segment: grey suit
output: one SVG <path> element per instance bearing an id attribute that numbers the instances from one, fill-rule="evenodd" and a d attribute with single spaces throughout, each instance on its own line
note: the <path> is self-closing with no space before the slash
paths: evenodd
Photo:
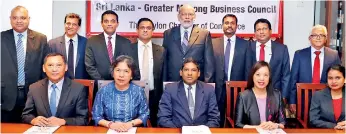
<path id="1" fill-rule="evenodd" d="M 209 31 L 202 29 L 197 26 L 193 26 L 190 37 L 186 53 L 183 52 L 182 48 L 180 25 L 167 30 L 164 33 L 163 46 L 166 50 L 167 54 L 164 61 L 166 62 L 164 69 L 164 75 L 163 77 L 164 81 L 179 81 L 180 77 L 179 72 L 184 60 L 191 57 L 196 60 L 199 65 L 201 73 L 199 80 L 206 82 L 213 82 L 214 72 L 214 64 L 213 47 L 211 41 L 211 36 Z"/>
<path id="2" fill-rule="evenodd" d="M 73 81 L 69 78 L 65 77 L 62 88 L 60 98 L 58 105 L 57 110 L 55 117 L 64 119 L 66 121 L 66 125 L 87 125 L 88 121 L 87 89 L 82 85 Z M 23 122 L 29 124 L 35 117 L 39 116 L 43 116 L 47 118 L 52 116 L 49 105 L 48 92 L 48 79 L 46 78 L 33 84 L 29 88 L 28 99 L 27 99 L 25 107 L 23 111 L 22 118 Z"/>
<path id="3" fill-rule="evenodd" d="M 88 39 L 86 48 L 85 57 L 85 62 L 86 70 L 92 79 L 97 80 L 112 80 L 112 78 L 110 72 L 110 67 L 111 63 L 108 57 L 107 49 L 107 45 L 105 41 L 104 33 L 101 33 L 101 34 L 93 36 Z M 117 51 L 121 51 L 123 50 L 119 50 L 120 46 L 130 44 L 130 41 L 122 36 L 116 35 L 115 48 L 114 54 L 112 55 L 116 56 Z M 117 57 L 113 57 L 114 60 Z"/>
<path id="4" fill-rule="evenodd" d="M 19 91 L 17 87 L 18 70 L 17 69 L 17 61 L 16 42 L 14 38 L 14 33 L 12 29 L 5 31 L 1 32 L 1 103 L 2 117 L 1 121 L 4 122 L 10 121 L 16 118 L 16 121 L 20 121 L 20 116 L 21 110 L 15 114 L 11 111 L 18 106 L 23 107 L 25 102 L 26 95 L 28 91 L 28 86 L 33 83 L 45 77 L 45 75 L 42 70 L 43 60 L 46 55 L 49 51 L 49 48 L 47 44 L 47 39 L 45 35 L 29 29 L 27 31 L 27 39 L 26 52 L 24 72 L 25 72 L 25 82 L 24 89 Z M 20 97 L 17 96 L 21 93 Z M 17 99 L 21 97 L 23 99 Z"/>

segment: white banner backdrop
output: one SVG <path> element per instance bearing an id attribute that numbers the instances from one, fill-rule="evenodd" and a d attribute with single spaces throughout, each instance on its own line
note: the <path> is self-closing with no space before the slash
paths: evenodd
<path id="1" fill-rule="evenodd" d="M 101 17 L 103 12 L 107 10 L 113 10 L 119 15 L 119 25 L 116 32 L 125 36 L 136 36 L 136 25 L 138 20 L 143 17 L 149 18 L 154 22 L 155 28 L 154 36 L 162 36 L 162 34 L 165 30 L 173 27 L 179 24 L 177 16 L 179 7 L 183 4 L 189 4 L 195 8 L 196 14 L 195 24 L 202 28 L 208 29 L 213 35 L 219 35 L 223 33 L 222 28 L 222 18 L 227 14 L 233 14 L 237 16 L 238 20 L 238 27 L 237 34 L 244 37 L 252 36 L 254 32 L 254 24 L 257 19 L 262 18 L 268 19 L 271 23 L 273 36 L 277 37 L 281 35 L 281 30 L 278 30 L 283 26 L 279 26 L 282 16 L 280 16 L 281 10 L 280 1 L 190 1 L 187 3 L 187 1 L 130 1 L 120 0 L 114 1 L 106 0 L 92 0 L 87 2 L 87 35 L 91 35 L 99 33 L 103 31 L 101 24 Z"/>

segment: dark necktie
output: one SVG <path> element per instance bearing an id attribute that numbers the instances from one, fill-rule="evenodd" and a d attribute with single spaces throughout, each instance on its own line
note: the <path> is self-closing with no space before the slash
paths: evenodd
<path id="1" fill-rule="evenodd" d="M 225 75 L 225 80 L 228 80 L 228 76 L 229 64 L 230 56 L 231 46 L 231 42 L 230 41 L 232 40 L 228 39 L 227 38 L 227 43 L 224 58 L 225 56 L 224 60 L 224 64 L 225 70 L 224 69 Z"/>
<path id="2" fill-rule="evenodd" d="M 108 43 L 107 48 L 108 54 L 110 61 L 111 65 L 112 64 L 113 52 L 111 39 L 113 38 L 110 36 L 108 38 Z"/>
<path id="3" fill-rule="evenodd" d="M 315 51 L 314 54 L 315 52 L 316 56 L 314 60 L 313 75 L 312 83 L 320 83 L 320 61 L 319 56 L 321 52 L 322 51 Z"/>
<path id="4" fill-rule="evenodd" d="M 74 52 L 73 41 L 71 38 L 69 41 L 68 59 L 68 69 L 70 73 L 70 77 L 73 78 L 74 78 Z"/>

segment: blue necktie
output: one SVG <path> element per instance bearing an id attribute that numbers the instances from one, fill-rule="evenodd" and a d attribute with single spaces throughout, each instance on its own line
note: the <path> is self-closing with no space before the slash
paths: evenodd
<path id="1" fill-rule="evenodd" d="M 55 117 L 56 112 L 56 108 L 57 110 L 56 105 L 56 92 L 57 86 L 54 84 L 52 84 L 51 89 L 52 87 L 52 91 L 50 97 L 50 109 L 53 117 L 54 115 Z"/>
<path id="2" fill-rule="evenodd" d="M 225 53 L 224 63 L 225 71 L 224 69 L 225 73 L 225 80 L 228 80 L 228 74 L 229 64 L 230 56 L 231 46 L 231 42 L 230 41 L 232 40 L 228 39 L 227 42 Z"/>
<path id="3" fill-rule="evenodd" d="M 16 47 L 17 57 L 17 62 L 18 66 L 17 64 L 18 74 L 18 80 L 17 78 L 18 82 L 17 85 L 20 86 L 26 85 L 25 84 L 25 74 L 24 70 L 25 60 L 25 56 L 23 43 L 22 39 L 23 35 L 22 34 L 18 34 L 18 39 Z"/>
<path id="4" fill-rule="evenodd" d="M 188 32 L 186 29 L 184 32 L 184 36 L 183 41 L 181 47 L 182 45 L 183 51 L 185 54 L 187 49 L 188 43 Z"/>

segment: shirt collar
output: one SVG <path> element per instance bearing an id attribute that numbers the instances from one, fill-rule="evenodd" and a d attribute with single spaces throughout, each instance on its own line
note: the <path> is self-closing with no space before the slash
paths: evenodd
<path id="1" fill-rule="evenodd" d="M 271 47 L 271 40 L 268 40 L 265 44 L 265 46 Z M 260 47 L 261 43 L 257 41 L 256 42 L 256 47 Z"/>
<path id="2" fill-rule="evenodd" d="M 109 40 L 108 39 L 109 35 L 104 32 L 103 31 L 105 39 Z M 116 33 L 115 31 L 113 35 L 111 35 L 112 39 L 115 39 L 116 37 Z"/>
<path id="3" fill-rule="evenodd" d="M 149 48 L 153 47 L 152 46 L 152 41 L 151 40 L 146 44 L 145 44 L 140 40 L 138 38 L 138 45 L 141 47 L 143 47 L 143 45 L 148 45 Z"/>
<path id="4" fill-rule="evenodd" d="M 233 43 L 236 39 L 236 36 L 234 35 L 233 36 L 232 35 L 230 39 Z M 227 41 L 228 38 L 225 34 L 224 36 L 224 40 Z"/>
<path id="5" fill-rule="evenodd" d="M 193 26 L 190 27 L 186 29 L 181 25 L 180 24 L 180 28 L 181 34 L 184 34 L 184 31 L 187 30 L 188 32 L 188 34 L 190 34 L 192 30 Z"/>
<path id="6" fill-rule="evenodd" d="M 184 87 L 186 90 L 189 86 L 189 85 L 184 82 Z M 196 89 L 196 83 L 191 85 L 192 89 Z"/>
<path id="7" fill-rule="evenodd" d="M 77 34 L 72 37 L 72 38 L 67 37 L 66 33 L 65 36 L 65 42 L 69 43 L 70 38 L 71 39 L 75 42 L 78 41 L 78 37 Z"/>
<path id="8" fill-rule="evenodd" d="M 313 47 L 311 45 L 311 53 L 314 53 L 316 51 L 321 51 L 321 53 L 324 53 L 324 46 L 319 50 L 317 50 Z"/>
<path id="9" fill-rule="evenodd" d="M 23 37 L 27 37 L 27 31 L 29 30 L 25 30 L 25 31 L 21 33 L 23 35 Z M 14 30 L 13 30 L 15 37 L 19 37 L 16 35 L 21 34 L 18 32 Z"/>
<path id="10" fill-rule="evenodd" d="M 64 77 L 57 83 L 55 83 L 58 88 L 59 92 L 60 91 L 62 90 L 58 87 L 62 87 L 63 86 L 64 78 Z M 48 79 L 49 83 L 48 88 L 49 89 L 54 83 L 49 80 Z"/>

